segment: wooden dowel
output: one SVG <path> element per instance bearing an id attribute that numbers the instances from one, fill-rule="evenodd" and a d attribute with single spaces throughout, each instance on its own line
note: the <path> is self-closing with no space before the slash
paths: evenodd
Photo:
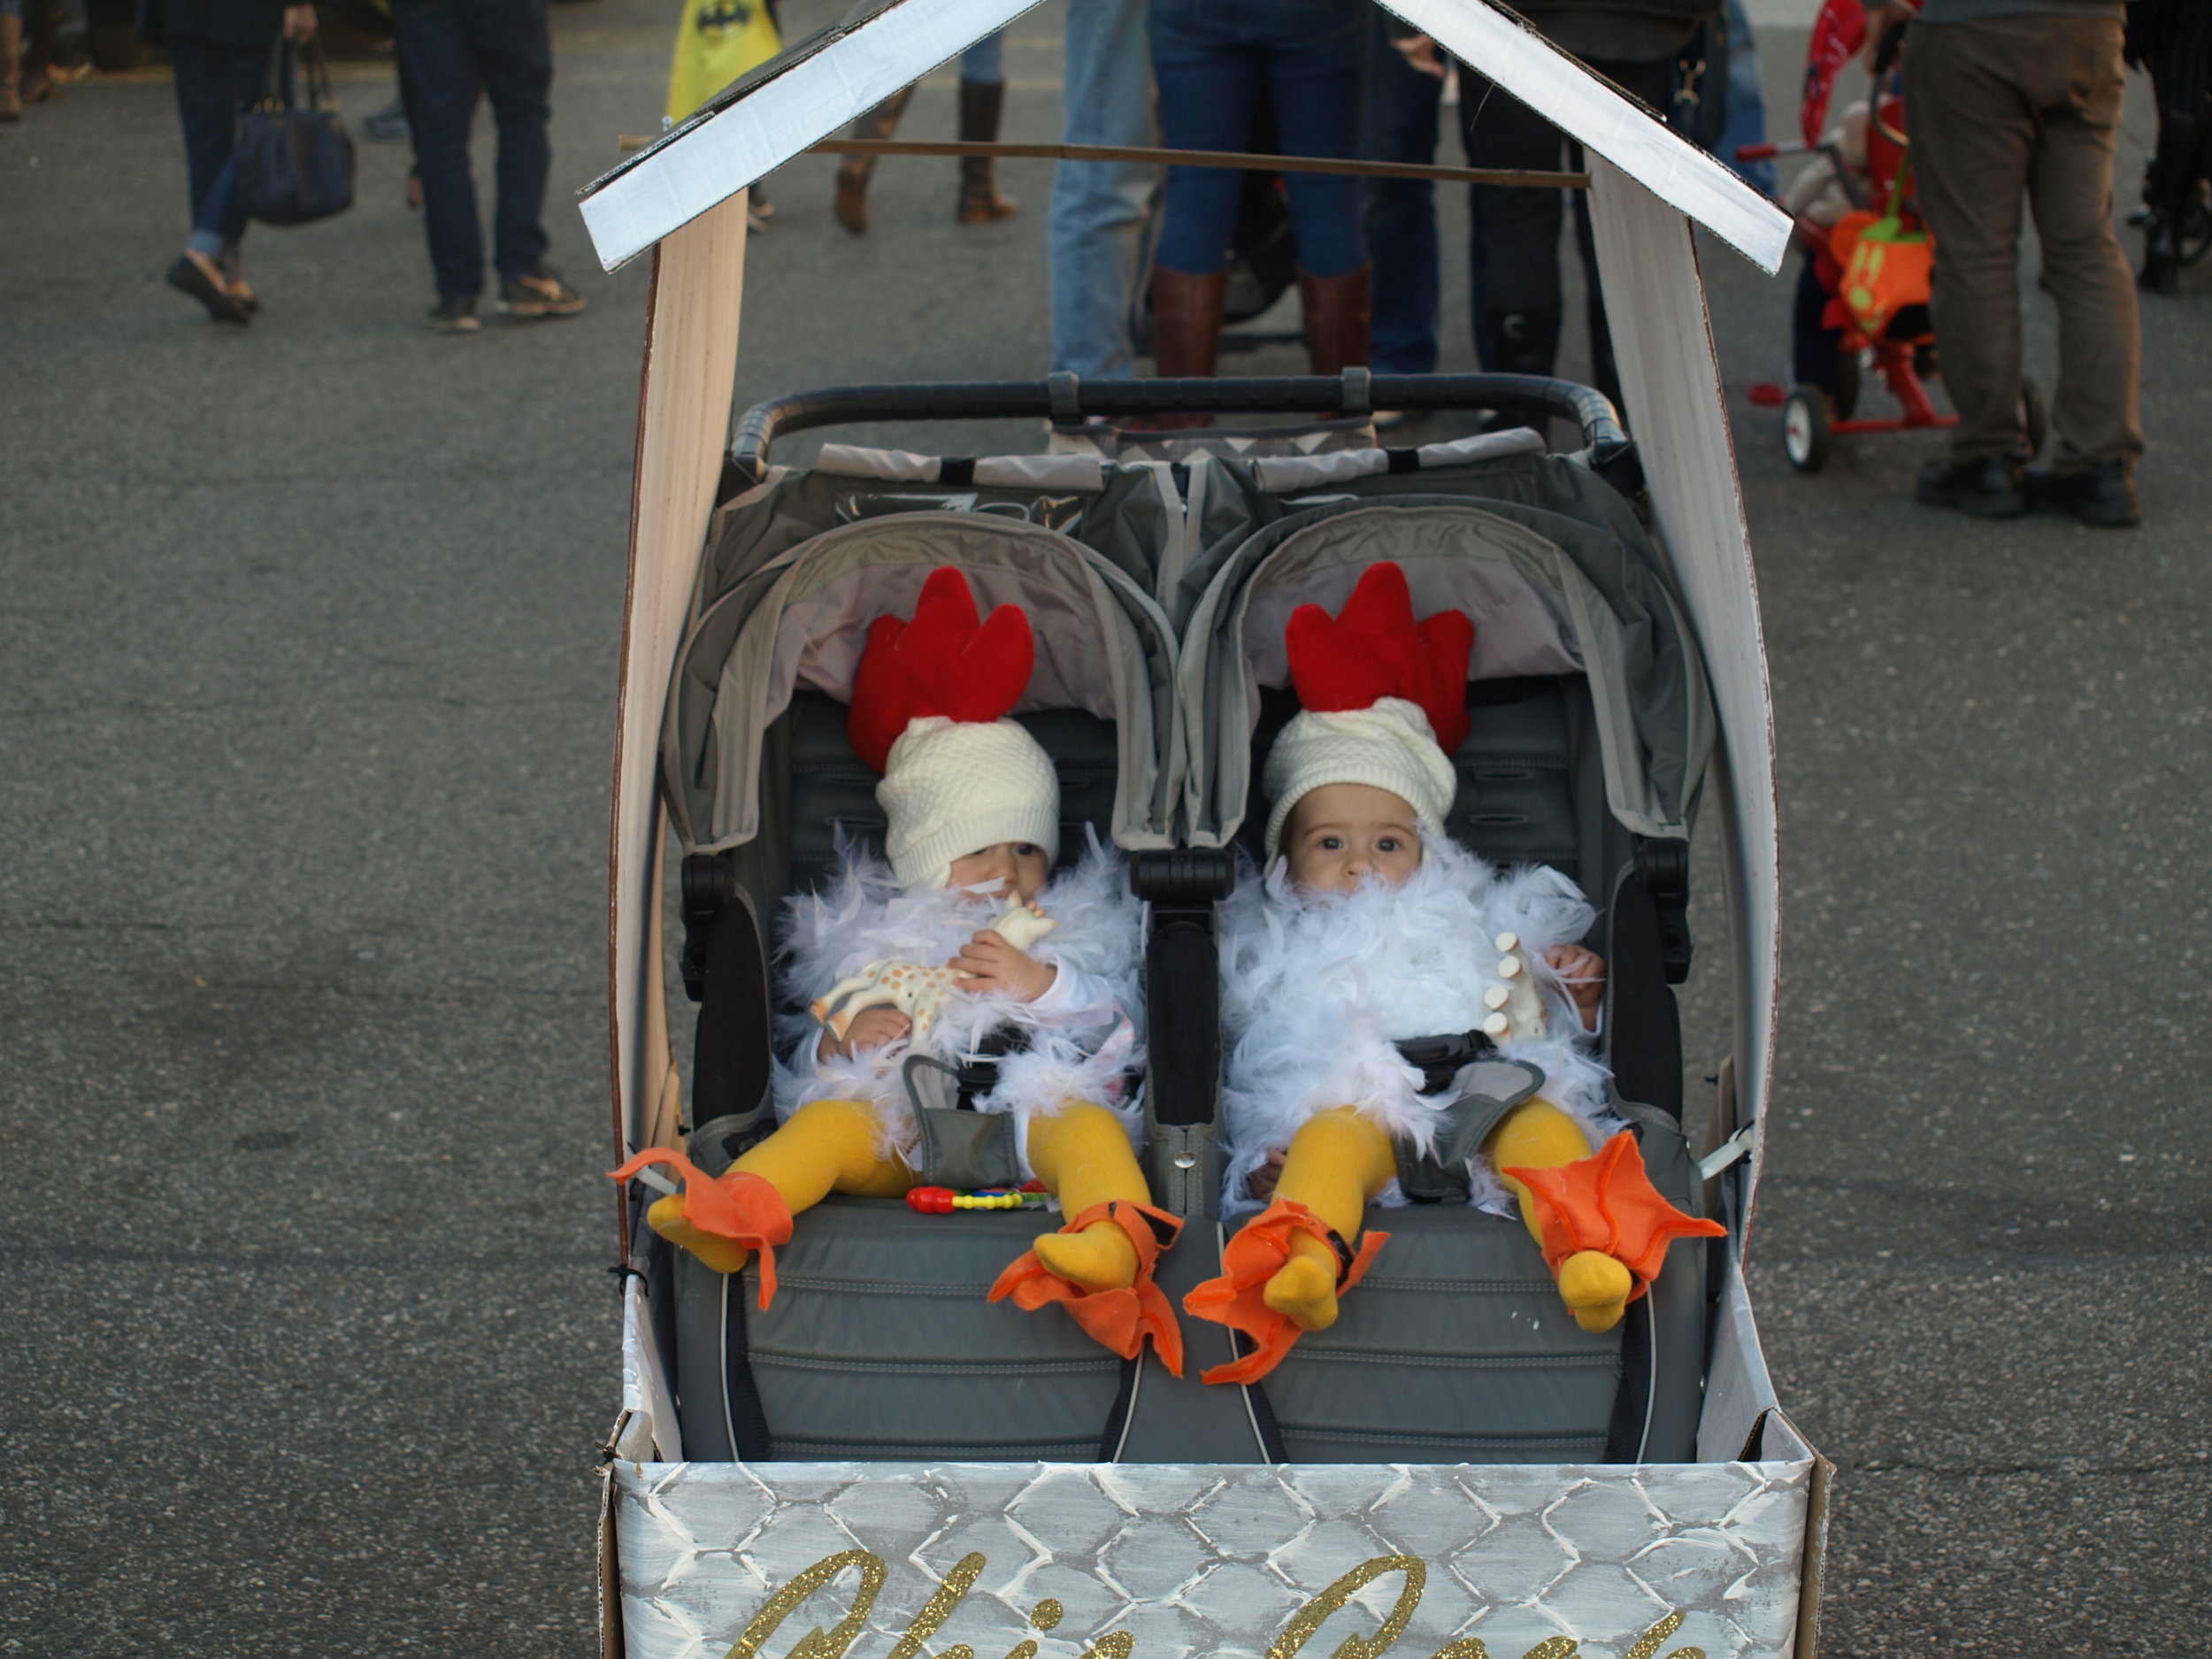
<path id="1" fill-rule="evenodd" d="M 1413 180 L 1519 188 L 1581 189 L 1589 188 L 1587 173 L 1453 167 L 1355 159 L 1171 150 L 1165 148 L 991 142 L 873 140 L 841 137 L 825 140 L 809 148 L 810 153 L 882 157 L 894 156 L 1121 162 Z M 626 134 L 618 141 L 625 154 L 645 148 L 656 140 Z"/>

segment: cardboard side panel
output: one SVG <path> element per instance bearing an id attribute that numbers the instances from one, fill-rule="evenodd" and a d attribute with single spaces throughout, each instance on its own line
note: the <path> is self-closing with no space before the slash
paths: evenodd
<path id="1" fill-rule="evenodd" d="M 728 434 L 744 265 L 745 204 L 742 193 L 663 243 L 657 253 L 648 323 L 622 642 L 617 743 L 611 795 L 609 926 L 611 1065 L 618 1146 L 635 1141 L 644 1110 L 657 1100 L 669 1068 L 664 1023 L 647 1011 L 658 975 L 643 960 L 655 905 L 657 740 L 668 680 L 684 623 Z M 658 1033 L 662 1053 L 647 1056 L 649 1028 Z"/>
<path id="2" fill-rule="evenodd" d="M 1778 856 L 1771 703 L 1752 557 L 1720 376 L 1691 225 L 1681 214 L 1600 156 L 1592 157 L 1592 209 L 1601 278 L 1632 433 L 1642 457 L 1655 515 L 1702 653 L 1724 740 L 1714 777 L 1724 822 L 1738 1014 L 1734 1077 L 1740 1118 L 1761 1126 L 1771 1078 L 1778 941 Z M 1752 1179 L 1756 1180 L 1759 1153 L 1755 1142 Z"/>
<path id="3" fill-rule="evenodd" d="M 1715 158 L 1692 146 L 1520 21 L 1479 0 L 1384 0 L 1387 9 L 1429 34 L 1456 58 L 1511 90 L 1512 95 L 1676 209 L 1697 219 L 1770 274 L 1778 270 L 1788 245 L 1793 222 L 1778 206 L 1743 182 Z"/>
<path id="4" fill-rule="evenodd" d="M 1755 1427 L 1776 1405 L 1775 1391 L 1765 1363 L 1736 1251 L 1731 1250 L 1717 1310 L 1696 1452 L 1701 1461 L 1723 1461 L 1744 1455 Z"/>
<path id="5" fill-rule="evenodd" d="M 1398 1653 L 1422 1656 L 1475 1637 L 1493 1659 L 1571 1651 L 1598 1659 L 1696 1646 L 1711 1658 L 1787 1653 L 1795 1626 L 1810 1461 L 1708 1465 L 1470 1467 L 888 1464 L 617 1465 L 618 1524 L 628 1652 L 636 1659 L 764 1651 L 772 1622 L 788 1618 L 778 1652 L 809 1629 L 837 1625 L 853 1659 L 883 1659 L 910 1629 L 938 1651 L 955 1642 L 993 1655 L 1034 1640 L 1047 1659 L 1118 1653 L 1126 1659 L 1248 1659 L 1295 1646 L 1279 1640 L 1302 1615 L 1310 1653 L 1325 1654 L 1386 1620 Z M 1048 1597 L 1064 1609 L 1056 1624 L 1031 1615 Z"/>
<path id="6" fill-rule="evenodd" d="M 831 48 L 807 58 L 609 180 L 581 202 L 582 215 L 603 267 L 611 271 L 965 49 L 1032 8 L 1038 0 L 908 0 L 888 7 Z"/>

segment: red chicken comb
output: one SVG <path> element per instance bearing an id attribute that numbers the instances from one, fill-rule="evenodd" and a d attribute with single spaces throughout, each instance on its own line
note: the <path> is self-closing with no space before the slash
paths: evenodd
<path id="1" fill-rule="evenodd" d="M 954 566 L 933 570 L 926 580 L 910 621 L 886 614 L 871 624 L 849 711 L 848 737 L 854 749 L 873 770 L 883 772 L 892 746 L 913 719 L 938 715 L 958 722 L 989 723 L 1010 714 L 1027 687 L 1034 667 L 1034 639 L 1028 618 L 1018 606 L 1002 604 L 979 623 L 977 606 L 964 575 Z"/>
<path id="2" fill-rule="evenodd" d="M 1292 680 L 1302 707 L 1318 713 L 1364 710 L 1384 697 L 1402 698 L 1423 709 L 1440 746 L 1448 756 L 1464 741 L 1471 725 L 1464 704 L 1469 662 L 1475 634 L 1472 620 L 1457 609 L 1441 611 L 1417 625 L 1406 577 L 1397 563 L 1386 561 L 1367 567 L 1340 613 L 1333 618 L 1320 604 L 1302 604 L 1292 615 L 1285 631 Z"/>

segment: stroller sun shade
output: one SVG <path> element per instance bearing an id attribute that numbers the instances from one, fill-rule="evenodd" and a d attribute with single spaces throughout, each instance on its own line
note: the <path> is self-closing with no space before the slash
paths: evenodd
<path id="1" fill-rule="evenodd" d="M 663 741 L 664 769 L 674 825 L 687 851 L 712 852 L 744 844 L 760 833 L 759 783 L 763 733 L 803 688 L 849 703 L 869 623 L 883 614 L 910 614 L 929 571 L 949 565 L 965 572 L 982 611 L 1010 603 L 1028 612 L 1037 644 L 1035 672 L 1017 713 L 1075 710 L 1114 726 L 1117 782 L 1110 831 L 1125 849 L 1165 846 L 1180 778 L 1180 739 L 1171 695 L 1174 649 L 1166 618 L 1129 577 L 1081 542 L 1018 519 L 977 513 L 924 512 L 861 520 L 823 534 L 743 574 L 704 610 L 680 650 Z"/>
<path id="2" fill-rule="evenodd" d="M 1289 684 L 1283 629 L 1293 610 L 1310 601 L 1338 611 L 1367 566 L 1393 559 L 1405 571 L 1417 616 L 1455 606 L 1476 621 L 1471 680 L 1581 673 L 1587 679 L 1602 760 L 1607 806 L 1626 829 L 1645 836 L 1685 839 L 1715 732 L 1702 673 L 1682 616 L 1655 568 L 1613 537 L 1571 526 L 1589 546 L 1574 551 L 1533 529 L 1463 500 L 1398 496 L 1385 505 L 1343 501 L 1296 512 L 1256 534 L 1222 562 L 1191 618 L 1179 680 L 1191 747 L 1185 801 L 1194 842 L 1225 846 L 1244 821 L 1253 777 L 1248 740 L 1261 721 L 1261 689 Z"/>

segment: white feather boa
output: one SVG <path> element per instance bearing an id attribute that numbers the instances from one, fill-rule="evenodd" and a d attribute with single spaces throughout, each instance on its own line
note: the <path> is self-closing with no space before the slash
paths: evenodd
<path id="1" fill-rule="evenodd" d="M 1141 1112 L 1125 1087 L 1125 1071 L 1142 1066 L 1137 983 L 1142 937 L 1141 906 L 1129 890 L 1125 862 L 1094 836 L 1074 868 L 1056 874 L 1036 902 L 1059 925 L 1029 949 L 1033 956 L 1106 982 L 1111 996 L 1089 1006 L 1042 1014 L 1004 995 L 950 992 L 920 1051 L 951 1064 L 975 1058 L 985 1036 L 1010 1025 L 1027 1037 L 1026 1050 L 999 1058 L 995 1088 L 975 1102 L 979 1110 L 1016 1112 L 1025 1122 L 1077 1099 L 1107 1106 L 1135 1136 Z M 813 1058 L 817 1025 L 803 1009 L 844 978 L 880 959 L 944 964 L 1003 907 L 1003 898 L 962 889 L 902 890 L 881 858 L 841 843 L 841 870 L 820 892 L 787 900 L 779 958 L 786 1002 L 798 1010 L 779 1014 L 779 1057 L 774 1095 L 780 1120 L 815 1099 L 859 1100 L 877 1109 L 879 1153 L 912 1160 L 918 1131 L 901 1071 L 914 1046 L 904 1041 L 847 1057 Z"/>
<path id="2" fill-rule="evenodd" d="M 1539 1065 L 1547 1078 L 1540 1094 L 1572 1115 L 1598 1145 L 1623 1125 L 1608 1109 L 1608 1078 L 1563 987 L 1540 957 L 1547 947 L 1579 941 L 1594 918 L 1591 906 L 1566 877 L 1540 865 L 1502 872 L 1453 842 L 1425 834 L 1423 865 L 1401 887 L 1371 881 L 1350 895 L 1302 895 L 1293 889 L 1281 860 L 1265 879 L 1248 865 L 1221 910 L 1224 1023 L 1232 1042 L 1224 1094 L 1230 1150 L 1225 1197 L 1231 1211 L 1254 1208 L 1246 1180 L 1315 1112 L 1353 1105 L 1398 1139 L 1429 1152 L 1450 1095 L 1421 1096 L 1422 1075 L 1396 1051 L 1399 1040 L 1463 1032 L 1479 1025 L 1499 932 L 1519 933 L 1549 1015 L 1542 1038 L 1507 1040 L 1500 1053 Z M 1474 1203 L 1513 1214 L 1511 1194 L 1480 1157 L 1471 1162 Z M 1402 1202 L 1394 1181 L 1382 1202 Z"/>

